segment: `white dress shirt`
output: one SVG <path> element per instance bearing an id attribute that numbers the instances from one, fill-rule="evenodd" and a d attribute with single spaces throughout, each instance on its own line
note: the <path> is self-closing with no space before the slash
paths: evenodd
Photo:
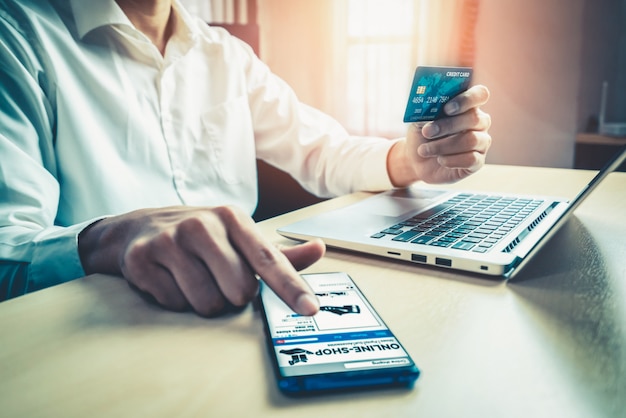
<path id="1" fill-rule="evenodd" d="M 292 174 L 305 188 L 321 196 L 333 196 L 357 190 L 380 190 L 392 187 L 386 171 L 386 155 L 393 142 L 382 138 L 351 138 L 335 120 L 299 102 L 292 90 L 266 67 L 244 43 L 190 15 L 175 2 L 175 29 L 163 57 L 147 37 L 137 30 L 113 0 L 0 0 L 0 294 L 12 296 L 84 276 L 77 249 L 78 232 L 99 218 L 140 208 L 179 205 L 237 205 L 252 213 L 257 203 L 257 178 L 255 158 L 260 158 Z"/>

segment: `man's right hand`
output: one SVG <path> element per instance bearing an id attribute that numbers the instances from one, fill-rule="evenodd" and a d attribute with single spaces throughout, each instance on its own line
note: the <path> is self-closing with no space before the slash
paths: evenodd
<path id="1" fill-rule="evenodd" d="M 121 275 L 139 290 L 148 293 L 163 307 L 173 310 L 192 309 L 200 315 L 208 317 L 220 314 L 230 305 L 238 307 L 244 306 L 256 296 L 259 286 L 257 275 L 296 312 L 305 315 L 314 315 L 319 309 L 317 298 L 297 272 L 321 258 L 326 250 L 320 239 L 280 250 L 263 238 L 252 219 L 236 207 L 225 206 L 207 208 L 189 207 L 176 207 L 140 210 L 100 220 L 82 231 L 79 237 L 79 251 L 84 270 L 87 274 L 98 273 Z"/>

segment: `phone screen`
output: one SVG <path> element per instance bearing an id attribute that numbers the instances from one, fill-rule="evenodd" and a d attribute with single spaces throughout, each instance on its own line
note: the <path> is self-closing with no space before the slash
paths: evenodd
<path id="1" fill-rule="evenodd" d="M 269 287 L 262 285 L 260 293 L 270 345 L 270 350 L 274 356 L 280 388 L 288 392 L 327 390 L 360 386 L 377 386 L 394 385 L 411 386 L 418 376 L 419 371 L 406 351 L 347 274 L 338 272 L 302 275 L 319 299 L 320 311 L 315 316 L 307 317 L 294 313 Z"/>

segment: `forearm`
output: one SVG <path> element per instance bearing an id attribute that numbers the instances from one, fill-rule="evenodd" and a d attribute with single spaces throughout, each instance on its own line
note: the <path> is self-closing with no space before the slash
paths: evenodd
<path id="1" fill-rule="evenodd" d="M 391 187 L 387 173 L 386 156 L 394 141 L 378 137 L 353 137 L 334 119 L 328 115 L 299 101 L 291 88 L 282 80 L 270 72 L 264 64 L 251 57 L 249 72 L 250 87 L 249 100 L 253 122 L 257 157 L 279 168 L 293 176 L 305 189 L 321 197 L 332 197 L 360 190 L 375 191 L 385 190 Z"/>
<path id="2" fill-rule="evenodd" d="M 388 189 L 392 186 L 389 180 L 386 163 L 389 150 L 394 144 L 393 140 L 377 137 L 360 137 L 350 136 L 335 120 L 316 110 L 300 104 L 299 114 L 284 117 L 286 121 L 257 137 L 259 156 L 289 173 L 305 188 L 318 196 L 331 197 L 358 191 L 379 191 Z M 272 140 L 266 141 L 266 136 Z"/>

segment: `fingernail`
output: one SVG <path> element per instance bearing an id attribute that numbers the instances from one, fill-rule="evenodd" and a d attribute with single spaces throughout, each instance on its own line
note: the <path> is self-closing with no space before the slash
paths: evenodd
<path id="1" fill-rule="evenodd" d="M 449 115 L 453 115 L 457 113 L 458 112 L 460 107 L 458 103 L 455 101 L 449 101 L 445 106 L 445 113 Z"/>
<path id="2" fill-rule="evenodd" d="M 431 138 L 435 137 L 439 134 L 440 130 L 440 127 L 435 123 L 431 122 L 427 124 L 426 124 L 423 129 L 423 133 L 427 138 Z"/>
<path id="3" fill-rule="evenodd" d="M 311 316 L 315 314 L 319 311 L 319 303 L 316 297 L 308 293 L 304 293 L 298 297 L 296 304 L 297 309 L 300 314 L 307 316 Z"/>

